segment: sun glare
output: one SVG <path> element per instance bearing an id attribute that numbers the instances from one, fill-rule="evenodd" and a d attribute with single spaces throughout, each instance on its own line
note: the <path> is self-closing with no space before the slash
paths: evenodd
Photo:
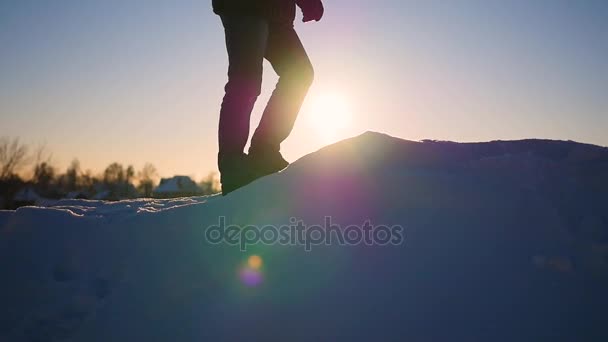
<path id="1" fill-rule="evenodd" d="M 305 115 L 307 126 L 309 126 L 309 131 L 314 133 L 317 138 L 327 142 L 341 138 L 344 133 L 351 125 L 353 118 L 353 113 L 351 103 L 348 98 L 341 94 L 337 93 L 326 92 L 315 94 L 310 97 L 305 108 Z"/>

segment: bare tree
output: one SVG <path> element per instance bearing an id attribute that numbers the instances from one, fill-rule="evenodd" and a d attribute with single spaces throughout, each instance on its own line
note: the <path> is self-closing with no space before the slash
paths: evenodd
<path id="1" fill-rule="evenodd" d="M 151 197 L 154 186 L 158 177 L 157 171 L 153 164 L 149 163 L 146 163 L 141 171 L 139 171 L 137 176 L 139 183 L 138 188 L 141 193 L 146 197 Z"/>
<path id="2" fill-rule="evenodd" d="M 111 164 L 105 169 L 103 179 L 106 184 L 120 184 L 124 183 L 126 179 L 125 174 L 125 170 L 121 164 L 115 162 Z"/>
<path id="3" fill-rule="evenodd" d="M 39 165 L 44 163 L 48 165 L 49 164 L 51 163 L 52 158 L 52 154 L 48 151 L 46 143 L 43 143 L 38 145 L 35 152 L 35 165 Z"/>
<path id="4" fill-rule="evenodd" d="M 33 181 L 39 193 L 46 194 L 50 191 L 50 187 L 52 182 L 55 177 L 56 172 L 52 165 L 51 165 L 46 162 L 43 162 L 36 165 L 34 170 Z"/>
<path id="5" fill-rule="evenodd" d="M 51 164 L 52 154 L 47 151 L 46 144 L 40 144 L 37 148 L 34 155 L 35 161 L 33 171 L 33 175 L 32 180 L 35 184 L 39 192 L 44 193 L 48 192 L 51 184 L 56 174 L 55 169 Z"/>
<path id="6" fill-rule="evenodd" d="M 0 180 L 5 180 L 15 175 L 21 168 L 29 163 L 28 152 L 28 147 L 20 142 L 18 138 L 11 139 L 4 137 L 0 139 Z"/>
<path id="7" fill-rule="evenodd" d="M 125 179 L 127 183 L 131 183 L 133 180 L 135 176 L 135 170 L 133 166 L 131 165 L 129 165 L 126 170 L 125 173 Z"/>
<path id="8" fill-rule="evenodd" d="M 66 181 L 65 187 L 68 192 L 76 191 L 78 189 L 80 178 L 81 169 L 80 168 L 80 163 L 78 159 L 74 159 L 71 163 L 67 170 L 65 175 Z"/>
<path id="9" fill-rule="evenodd" d="M 199 186 L 202 190 L 204 194 L 213 194 L 221 191 L 219 176 L 216 172 L 210 172 L 199 184 Z"/>
<path id="10" fill-rule="evenodd" d="M 81 177 L 81 186 L 83 190 L 88 191 L 92 191 L 96 183 L 100 182 L 100 180 L 94 176 L 92 170 L 88 169 L 86 171 L 82 172 Z"/>

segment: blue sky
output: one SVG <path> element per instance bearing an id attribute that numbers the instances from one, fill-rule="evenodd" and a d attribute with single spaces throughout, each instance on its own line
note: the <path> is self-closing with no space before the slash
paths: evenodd
<path id="1" fill-rule="evenodd" d="M 320 23 L 295 24 L 316 68 L 316 80 L 292 135 L 282 148 L 291 160 L 331 142 L 371 129 L 414 140 L 426 138 L 471 141 L 536 137 L 575 140 L 608 146 L 608 1 L 522 0 L 430 0 L 410 1 L 328 0 L 326 17 Z M 200 177 L 215 169 L 217 120 L 227 68 L 221 21 L 210 11 L 210 0 L 2 0 L 0 4 L 0 136 L 18 136 L 31 145 L 46 142 L 57 166 L 63 168 L 74 158 L 78 158 L 84 168 L 100 171 L 114 160 L 140 168 L 147 161 L 154 163 L 162 175 L 185 174 Z M 255 126 L 262 107 L 277 80 L 270 68 L 266 68 L 264 90 L 252 119 Z M 321 131 L 319 120 L 331 116 L 335 120 Z"/>

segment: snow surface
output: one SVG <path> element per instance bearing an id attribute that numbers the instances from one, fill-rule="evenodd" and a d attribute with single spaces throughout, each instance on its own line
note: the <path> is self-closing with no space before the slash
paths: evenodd
<path id="1" fill-rule="evenodd" d="M 324 148 L 297 161 L 281 173 L 260 180 L 226 197 L 215 196 L 166 200 L 149 199 L 114 202 L 68 200 L 0 213 L 0 341 L 184 341 L 249 340 L 474 341 L 607 341 L 608 270 L 608 149 L 574 142 L 531 140 L 464 144 L 432 141 L 411 142 L 372 132 Z M 207 244 L 204 231 L 224 215 L 229 222 L 241 225 L 288 224 L 293 216 L 309 224 L 322 223 L 327 214 L 340 225 L 371 223 L 405 226 L 405 242 L 399 246 L 315 246 L 310 253 L 299 246 L 253 246 L 246 254 L 232 246 Z M 238 279 L 239 268 L 252 253 L 263 257 L 263 281 L 258 287 L 247 287 Z"/>

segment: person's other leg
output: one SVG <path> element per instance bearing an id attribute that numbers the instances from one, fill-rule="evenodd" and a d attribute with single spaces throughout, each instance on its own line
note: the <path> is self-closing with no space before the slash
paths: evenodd
<path id="1" fill-rule="evenodd" d="M 250 118 L 253 107 L 261 91 L 263 67 L 263 62 L 266 51 L 269 32 L 268 22 L 264 19 L 252 16 L 236 15 L 224 15 L 222 19 L 225 31 L 227 52 L 229 60 L 228 81 L 225 87 L 225 94 L 221 107 L 220 114 L 218 139 L 220 155 L 242 154 L 249 136 Z"/>
<path id="2" fill-rule="evenodd" d="M 270 24 L 267 48 L 265 55 L 280 78 L 265 110 L 259 125 L 253 136 L 250 149 L 250 154 L 270 154 L 274 153 L 280 156 L 280 144 L 288 137 L 292 130 L 305 97 L 312 83 L 314 75 L 313 68 L 304 48 L 295 30 L 292 25 Z"/>

